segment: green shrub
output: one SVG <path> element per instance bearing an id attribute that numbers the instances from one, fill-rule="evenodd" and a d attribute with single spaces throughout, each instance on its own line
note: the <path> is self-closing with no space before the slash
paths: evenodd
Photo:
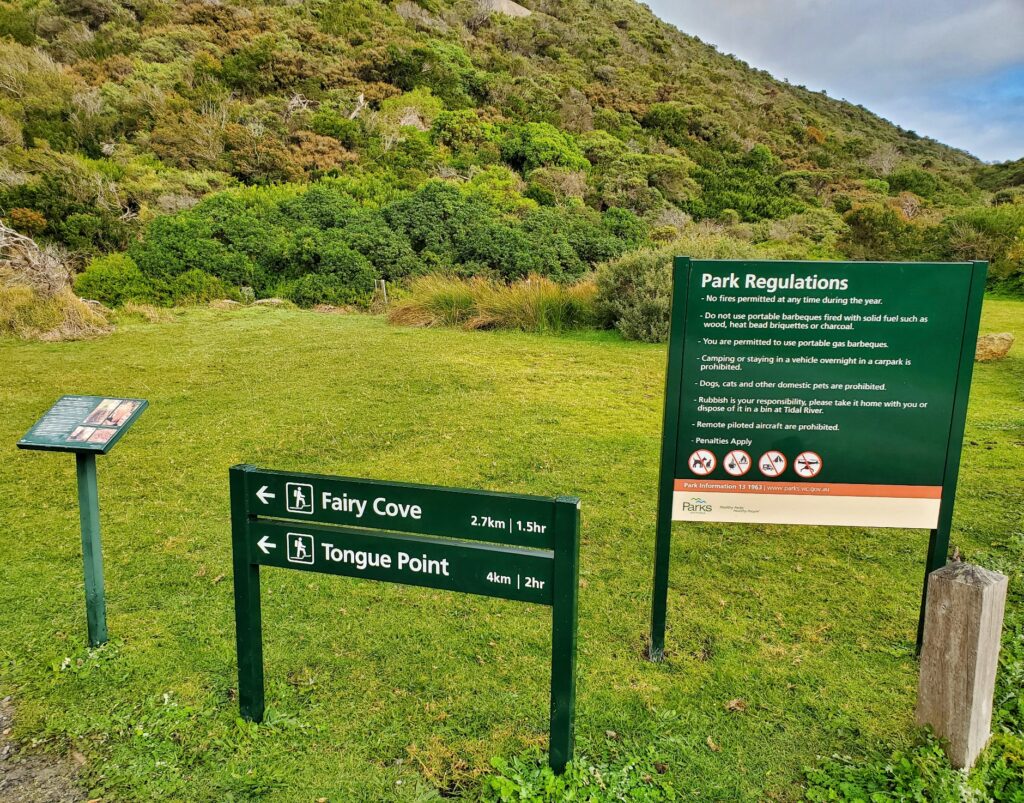
<path id="1" fill-rule="evenodd" d="M 755 145 L 747 154 L 720 155 L 717 163 L 703 165 L 695 171 L 694 176 L 701 189 L 701 194 L 680 205 L 697 218 L 719 219 L 725 210 L 734 210 L 745 222 L 766 219 L 781 219 L 805 210 L 806 204 L 787 190 L 784 183 L 779 180 L 783 172 L 783 165 L 765 145 Z"/>
<path id="2" fill-rule="evenodd" d="M 129 248 L 129 254 L 144 274 L 151 278 L 169 281 L 180 274 L 199 268 L 233 286 L 247 285 L 260 289 L 266 285 L 267 279 L 265 272 L 247 255 L 238 251 L 216 238 L 213 223 L 198 209 L 177 215 L 158 217 L 149 226 L 144 238 Z"/>
<path id="3" fill-rule="evenodd" d="M 230 298 L 237 300 L 241 296 L 236 288 L 230 288 L 220 279 L 198 269 L 193 269 L 174 277 L 170 284 L 170 292 L 173 302 L 177 305 L 199 304 L 206 303 L 215 299 Z"/>
<path id="4" fill-rule="evenodd" d="M 848 757 L 835 756 L 822 762 L 819 766 L 806 771 L 806 800 L 818 802 L 846 800 L 851 801 L 931 801 L 935 803 L 960 803 L 963 799 L 963 780 L 959 773 L 951 767 L 938 741 L 930 736 L 921 743 L 909 749 L 871 755 L 867 760 L 855 760 Z"/>
<path id="5" fill-rule="evenodd" d="M 668 339 L 672 289 L 671 267 L 675 248 L 639 251 L 600 266 L 597 273 L 597 310 L 599 318 L 605 326 L 614 326 L 627 339 L 648 342 L 662 342 Z"/>
<path id="6" fill-rule="evenodd" d="M 867 205 L 852 209 L 843 216 L 849 229 L 842 241 L 845 252 L 854 259 L 887 260 L 914 259 L 922 253 L 922 232 L 920 228 L 904 220 L 897 211 L 890 207 L 881 205 Z"/>
<path id="7" fill-rule="evenodd" d="M 889 192 L 894 195 L 904 191 L 911 192 L 925 199 L 932 199 L 940 188 L 939 179 L 932 173 L 917 167 L 904 167 L 888 176 Z"/>
<path id="8" fill-rule="evenodd" d="M 501 153 L 504 160 L 523 172 L 529 172 L 540 167 L 559 167 L 571 170 L 585 170 L 591 166 L 572 135 L 556 128 L 551 123 L 531 123 L 511 127 L 506 134 L 501 146 Z"/>
<path id="9" fill-rule="evenodd" d="M 119 306 L 129 300 L 144 303 L 166 303 L 170 295 L 166 286 L 153 281 L 142 273 L 132 258 L 125 254 L 111 254 L 93 259 L 85 271 L 75 279 L 74 290 L 81 297 L 97 300 L 108 306 Z"/>
<path id="10" fill-rule="evenodd" d="M 673 102 L 654 104 L 642 120 L 644 127 L 655 131 L 670 144 L 682 148 L 686 148 L 691 139 L 709 142 L 719 139 L 725 134 L 725 129 L 715 118 L 711 111 L 703 106 Z"/>
<path id="11" fill-rule="evenodd" d="M 368 79 L 384 80 L 408 92 L 419 87 L 427 87 L 450 108 L 456 109 L 474 105 L 475 101 L 485 97 L 487 90 L 488 76 L 475 68 L 465 50 L 457 44 L 436 40 L 424 45 L 406 49 L 396 44 L 389 45 L 385 56 L 378 66 L 366 69 L 365 74 Z"/>
<path id="12" fill-rule="evenodd" d="M 368 294 L 354 291 L 340 276 L 332 274 L 306 274 L 287 286 L 282 294 L 298 306 L 307 308 L 322 304 L 339 306 L 351 304 L 364 304 L 368 302 Z"/>
<path id="13" fill-rule="evenodd" d="M 635 801 L 639 803 L 656 803 L 679 800 L 682 796 L 658 769 L 662 765 L 653 747 L 602 761 L 595 761 L 579 754 L 561 775 L 555 775 L 542 756 L 533 755 L 508 759 L 496 758 L 491 761 L 495 771 L 485 779 L 481 800 L 490 803 L 512 803 L 517 800 L 533 803 L 561 803 L 565 801 L 585 801 L 589 803 L 613 803 L 617 801 Z"/>
<path id="14" fill-rule="evenodd" d="M 347 148 L 353 149 L 364 143 L 365 137 L 361 121 L 357 119 L 351 119 L 337 109 L 327 105 L 321 105 L 313 115 L 310 124 L 311 130 L 318 134 L 335 138 Z"/>

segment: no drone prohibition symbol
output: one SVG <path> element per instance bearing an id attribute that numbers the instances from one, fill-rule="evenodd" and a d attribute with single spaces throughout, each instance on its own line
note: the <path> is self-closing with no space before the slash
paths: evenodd
<path id="1" fill-rule="evenodd" d="M 798 475 L 806 479 L 812 478 L 816 476 L 821 472 L 822 466 L 822 459 L 818 454 L 812 451 L 806 451 L 799 454 L 794 463 L 794 469 Z"/>

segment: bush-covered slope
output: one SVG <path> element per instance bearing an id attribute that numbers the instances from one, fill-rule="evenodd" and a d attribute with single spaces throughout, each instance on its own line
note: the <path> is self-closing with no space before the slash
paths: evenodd
<path id="1" fill-rule="evenodd" d="M 63 244 L 83 259 L 113 251 L 158 252 L 170 236 L 216 244 L 187 251 L 172 267 L 135 265 L 152 284 L 145 292 L 172 300 L 213 285 L 193 273 L 179 293 L 173 277 L 200 269 L 230 284 L 249 282 L 245 260 L 277 258 L 277 269 L 262 265 L 256 292 L 300 281 L 297 265 L 276 234 L 254 227 L 243 245 L 233 233 L 312 182 L 341 179 L 348 201 L 362 209 L 355 226 L 396 232 L 398 268 L 354 264 L 329 274 L 355 277 L 355 284 L 319 296 L 362 296 L 368 279 L 440 269 L 518 276 L 530 271 L 566 278 L 608 256 L 573 244 L 554 255 L 547 247 L 577 227 L 607 229 L 609 211 L 631 229 L 626 247 L 673 239 L 695 218 L 742 226 L 731 234 L 749 239 L 760 222 L 815 218 L 811 242 L 848 230 L 836 255 L 946 258 L 979 245 L 1002 263 L 997 274 L 1010 276 L 1020 269 L 1013 245 L 968 221 L 950 236 L 950 212 L 989 203 L 985 173 L 973 157 L 892 125 L 863 109 L 781 82 L 678 31 L 632 0 L 526 0 L 520 16 L 494 12 L 488 0 L 314 0 L 305 3 L 236 1 L 171 3 L 160 0 L 17 0 L 0 6 L 0 207 L 10 224 L 29 235 Z M 451 203 L 475 205 L 474 227 L 440 205 L 418 205 L 445 234 L 428 243 L 394 221 L 427 192 L 438 194 L 437 181 L 454 187 Z M 304 247 L 325 248 L 324 236 L 363 256 L 377 235 L 345 231 L 348 218 L 308 222 L 320 232 Z M 200 198 L 238 185 L 290 184 L 279 198 L 253 203 L 236 194 L 192 212 Z M 303 281 L 322 288 L 345 279 Z M 286 238 L 298 240 L 284 211 Z"/>

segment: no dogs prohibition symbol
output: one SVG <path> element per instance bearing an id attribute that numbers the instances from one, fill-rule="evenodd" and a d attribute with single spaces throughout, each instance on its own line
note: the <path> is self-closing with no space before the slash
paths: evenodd
<path id="1" fill-rule="evenodd" d="M 778 477 L 784 472 L 787 466 L 786 458 L 779 451 L 771 450 L 762 455 L 759 461 L 759 468 L 762 474 L 768 477 Z"/>
<path id="2" fill-rule="evenodd" d="M 708 450 L 704 449 L 699 449 L 691 454 L 688 462 L 691 472 L 699 476 L 706 476 L 713 472 L 717 464 L 714 454 Z"/>

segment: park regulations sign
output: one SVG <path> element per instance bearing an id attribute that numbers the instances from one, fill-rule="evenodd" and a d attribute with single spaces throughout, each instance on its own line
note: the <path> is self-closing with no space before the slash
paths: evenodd
<path id="1" fill-rule="evenodd" d="M 676 432 L 668 457 L 673 469 L 672 520 L 917 528 L 936 529 L 947 484 L 950 453 L 958 455 L 979 311 L 971 299 L 975 271 L 973 264 L 761 263 L 726 261 L 683 261 L 676 271 L 687 292 L 683 308 L 675 311 L 673 336 L 681 341 L 681 362 L 667 380 L 678 401 Z"/>
<path id="2" fill-rule="evenodd" d="M 920 528 L 933 531 L 927 564 L 929 572 L 945 564 L 977 334 L 987 269 L 986 263 L 778 262 L 676 258 L 675 265 L 659 493 L 651 657 L 658 660 L 663 652 L 671 522 L 684 521 Z"/>
<path id="3" fill-rule="evenodd" d="M 559 773 L 572 757 L 575 692 L 579 531 L 579 500 L 573 497 L 547 498 L 361 479 L 269 471 L 245 465 L 231 468 L 231 502 L 240 708 L 244 719 L 262 721 L 264 705 L 259 567 L 268 566 L 435 588 L 550 606 L 552 610 L 552 649 L 549 763 Z"/>

